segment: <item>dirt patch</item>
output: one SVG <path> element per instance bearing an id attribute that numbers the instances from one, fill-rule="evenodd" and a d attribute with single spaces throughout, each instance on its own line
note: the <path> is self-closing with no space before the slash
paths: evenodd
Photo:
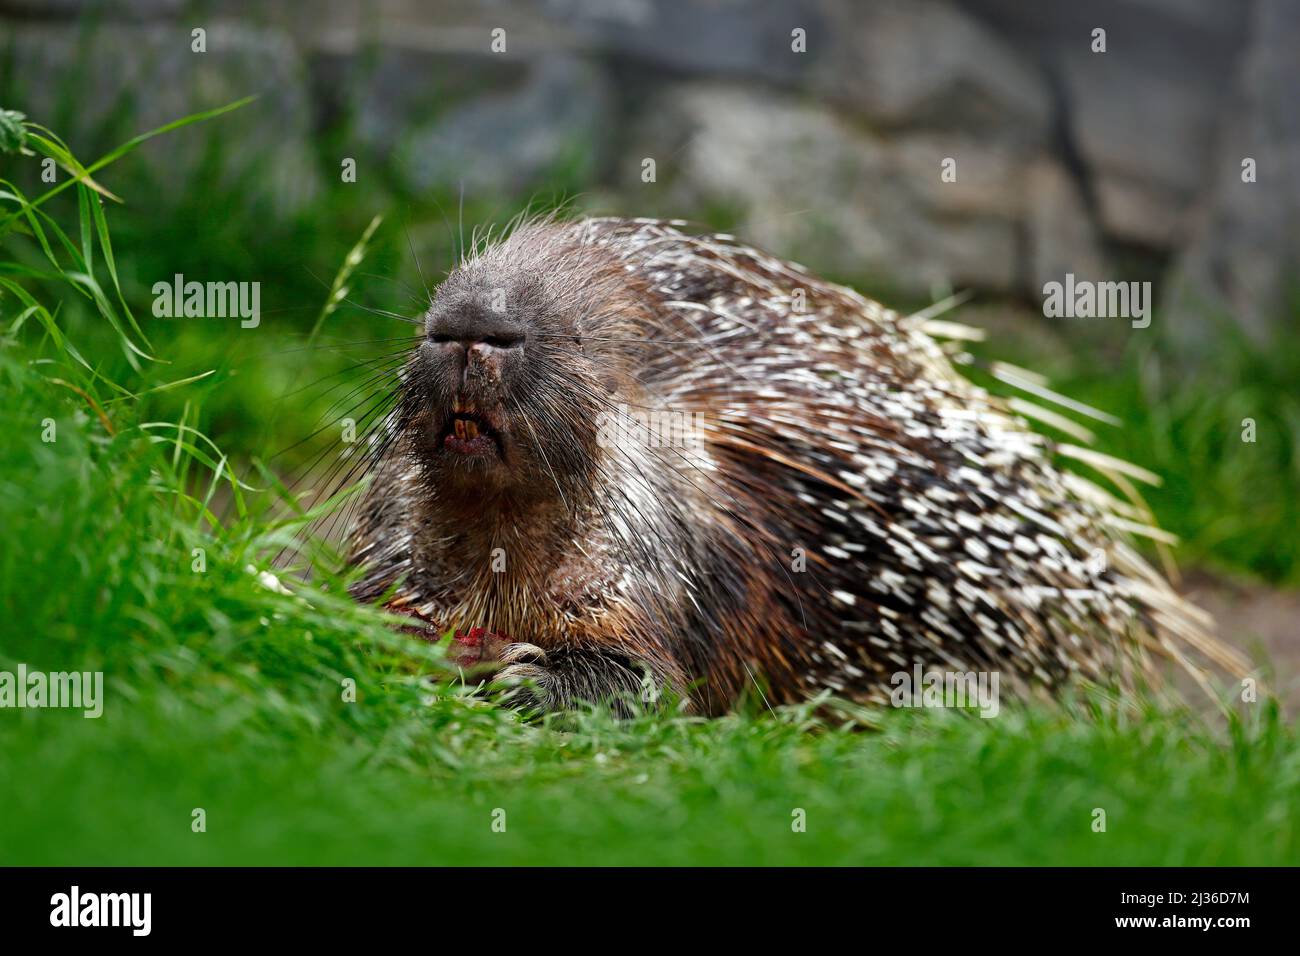
<path id="1" fill-rule="evenodd" d="M 1233 582 L 1203 574 L 1194 573 L 1187 576 L 1184 592 L 1189 599 L 1212 614 L 1218 623 L 1220 636 L 1241 649 L 1260 665 L 1267 682 L 1293 713 L 1300 708 L 1300 591 L 1277 590 L 1263 586 Z"/>

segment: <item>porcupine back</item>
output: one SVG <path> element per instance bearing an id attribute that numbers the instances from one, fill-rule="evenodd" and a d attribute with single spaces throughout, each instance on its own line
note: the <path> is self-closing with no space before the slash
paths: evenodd
<path id="1" fill-rule="evenodd" d="M 580 315 L 582 356 L 554 353 L 574 389 L 575 407 L 661 409 L 698 416 L 703 442 L 690 447 L 589 443 L 558 449 L 535 479 L 569 491 L 555 517 L 479 543 L 421 536 L 439 510 L 437 495 L 400 440 L 381 464 L 354 537 L 355 558 L 373 569 L 357 593 L 371 598 L 400 581 L 394 603 L 442 629 L 485 626 L 544 648 L 602 649 L 690 695 L 698 710 L 717 714 L 755 683 L 773 704 L 827 691 L 864 702 L 888 699 L 890 675 L 902 670 L 995 671 L 1015 690 L 1056 689 L 1075 679 L 1126 685 L 1149 670 L 1152 656 L 1174 658 L 1202 679 L 1204 667 L 1241 673 L 1244 660 L 1211 638 L 1207 617 L 1186 602 L 1135 551 L 1128 535 L 1144 531 L 1145 514 L 1052 460 L 1072 454 L 1126 485 L 1133 468 L 1074 445 L 1058 445 L 1028 426 L 1024 412 L 1070 427 L 1056 413 L 994 397 L 958 374 L 924 318 L 901 316 L 856 293 L 726 237 L 688 235 L 671 222 L 602 220 L 527 222 L 462 266 L 448 282 L 507 282 L 512 272 L 535 278 Z M 488 573 L 484 547 L 507 540 L 517 558 L 509 575 Z M 602 374 L 618 364 L 628 375 Z"/>

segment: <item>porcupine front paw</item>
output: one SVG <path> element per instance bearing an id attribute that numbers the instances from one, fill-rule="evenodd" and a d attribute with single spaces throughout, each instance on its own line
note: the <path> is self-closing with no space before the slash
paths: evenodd
<path id="1" fill-rule="evenodd" d="M 510 641 L 506 635 L 480 628 L 456 633 L 448 658 L 469 672 L 495 667 L 489 682 L 504 691 L 504 699 L 513 705 L 534 711 L 564 710 L 584 703 L 609 706 L 617 715 L 628 716 L 638 709 L 634 699 L 649 703 L 659 696 L 646 697 L 647 666 L 619 656 L 598 651 L 563 648 L 549 652 L 533 644 Z"/>
<path id="2" fill-rule="evenodd" d="M 495 669 L 490 682 L 498 685 L 520 689 L 514 696 L 541 706 L 546 698 L 544 691 L 551 678 L 545 668 L 546 652 L 536 645 L 511 641 L 507 635 L 480 627 L 456 632 L 447 652 L 448 660 L 464 671 L 472 673 Z"/>
<path id="3" fill-rule="evenodd" d="M 498 658 L 503 667 L 494 677 L 494 683 L 508 689 L 508 699 L 529 709 L 548 710 L 552 703 L 553 674 L 546 668 L 547 656 L 543 649 L 532 644 L 517 642 L 503 648 Z"/>

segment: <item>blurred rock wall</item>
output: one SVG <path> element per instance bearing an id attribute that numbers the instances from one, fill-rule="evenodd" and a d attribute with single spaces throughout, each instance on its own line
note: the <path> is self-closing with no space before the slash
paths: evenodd
<path id="1" fill-rule="evenodd" d="M 260 185 L 286 210 L 311 202 L 327 164 L 312 160 L 315 136 L 346 117 L 356 150 L 404 191 L 462 187 L 470 194 L 516 200 L 544 188 L 560 167 L 589 185 L 581 202 L 619 213 L 723 218 L 747 239 L 846 277 L 862 277 L 922 296 L 961 286 L 1037 302 L 1043 283 L 1067 273 L 1110 279 L 1151 279 L 1163 289 L 1170 325 L 1191 345 L 1201 344 L 1207 309 L 1228 312 L 1260 339 L 1286 317 L 1300 257 L 1300 4 L 1289 0 L 1039 0 L 574 0 L 447 2 L 184 3 L 179 0 L 0 0 L 5 105 L 43 119 L 56 114 L 63 78 L 86 92 L 66 118 L 74 145 L 111 115 L 132 111 L 142 127 L 254 91 L 264 95 L 225 165 L 257 160 Z M 202 166 L 202 153 L 170 146 L 152 153 L 180 184 Z M 207 53 L 196 60 L 189 43 L 194 26 L 207 30 Z M 1255 159 L 1257 182 L 1241 181 L 1245 158 Z M 1106 52 L 1093 51 L 1095 28 L 1105 29 Z M 496 28 L 504 29 L 505 52 L 491 49 Z M 643 181 L 646 158 L 655 160 L 655 181 Z M 947 159 L 955 160 L 955 181 L 940 176 Z M 804 30 L 806 52 L 795 51 L 794 30 Z"/>

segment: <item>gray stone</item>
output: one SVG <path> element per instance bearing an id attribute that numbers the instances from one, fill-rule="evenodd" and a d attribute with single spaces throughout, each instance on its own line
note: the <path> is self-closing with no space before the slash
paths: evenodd
<path id="1" fill-rule="evenodd" d="M 1059 163 L 1044 156 L 1030 163 L 1025 172 L 1026 231 L 1029 238 L 1029 294 L 1040 301 L 1043 285 L 1050 281 L 1062 281 L 1068 272 L 1078 279 L 1100 281 L 1112 278 L 1095 226 L 1074 180 Z"/>
<path id="2" fill-rule="evenodd" d="M 955 285 L 1021 293 L 1030 279 L 1022 267 L 1021 239 L 1027 228 L 1046 249 L 1083 249 L 1075 255 L 1081 262 L 1096 255 L 1088 232 L 1059 211 L 1026 221 L 1029 204 L 1040 200 L 1061 206 L 1069 190 L 1025 190 L 1025 177 L 1052 162 L 1040 152 L 1027 156 L 959 134 L 918 133 L 887 138 L 853 126 L 828 108 L 731 84 L 681 84 L 655 100 L 619 164 L 627 207 L 690 218 L 702 207 L 731 211 L 739 233 L 779 253 L 797 256 L 837 274 L 923 295 Z M 639 181 L 642 157 L 655 157 L 659 181 L 647 184 Z M 940 163 L 946 156 L 957 159 L 957 182 L 942 183 Z M 1074 196 L 1066 212 L 1079 210 Z"/>
<path id="3" fill-rule="evenodd" d="M 1185 237 L 1187 206 L 1207 181 L 1214 129 L 1217 118 L 1215 99 L 1181 76 L 1157 73 L 1137 57 L 1112 51 L 1104 54 L 1075 52 L 1061 58 L 1070 109 L 1069 120 L 1073 138 L 1093 183 L 1100 221 L 1108 235 L 1124 241 L 1165 248 L 1175 245 Z"/>
<path id="4" fill-rule="evenodd" d="M 1064 0 L 1025 3 L 1020 0 L 960 0 L 963 7 L 994 28 L 1042 71 L 1041 85 L 1056 92 L 1056 121 L 1078 162 L 1086 194 L 1106 238 L 1166 251 L 1186 239 L 1188 206 L 1207 189 L 1212 179 L 1210 152 L 1220 116 L 1226 108 L 1230 82 L 1244 42 L 1244 3 L 1223 3 L 1218 0 L 1093 0 L 1085 4 Z M 1091 52 L 1092 29 L 1106 29 L 1107 52 Z"/>
<path id="5" fill-rule="evenodd" d="M 597 148 L 610 124 L 611 99 L 599 69 L 576 59 L 547 58 L 527 68 L 522 82 L 513 88 L 491 92 L 443 107 L 430 121 L 396 126 L 394 134 L 385 134 L 369 119 L 365 135 L 394 135 L 394 168 L 406 186 L 413 189 L 464 186 L 467 193 L 495 196 L 518 196 L 529 188 L 545 186 L 551 176 L 559 171 L 581 181 L 589 180 L 600 159 Z"/>
<path id="6" fill-rule="evenodd" d="M 866 5 L 846 0 L 834 0 L 826 8 L 835 27 L 809 47 L 814 66 L 812 89 L 878 125 L 963 130 L 1001 140 L 1041 142 L 1050 130 L 1051 101 L 1033 67 L 982 23 L 949 4 L 923 0 L 894 0 Z"/>
<path id="7" fill-rule="evenodd" d="M 702 76 L 745 76 L 789 84 L 804 74 L 817 57 L 813 52 L 832 41 L 839 25 L 821 9 L 826 5 L 818 0 L 785 0 L 779 4 L 757 0 L 712 0 L 702 3 L 697 0 L 545 0 L 539 6 L 554 23 L 571 32 L 574 42 L 591 51 L 648 64 L 660 70 Z M 803 28 L 808 39 L 808 53 L 793 52 L 791 30 Z"/>
<path id="8" fill-rule="evenodd" d="M 1300 86 L 1300 7 L 1285 0 L 1261 0 L 1255 12 L 1252 40 L 1237 87 L 1237 108 L 1231 111 L 1215 153 L 1216 187 L 1212 196 L 1198 208 L 1192 241 L 1179 257 L 1170 283 L 1171 321 L 1181 342 L 1195 349 L 1205 351 L 1211 342 L 1206 314 L 1231 314 L 1257 341 L 1266 342 L 1274 329 L 1294 315 L 1292 297 L 1300 280 L 1300 115 L 1294 99 Z M 1249 157 L 1257 162 L 1257 182 L 1242 181 L 1242 159 Z"/>

